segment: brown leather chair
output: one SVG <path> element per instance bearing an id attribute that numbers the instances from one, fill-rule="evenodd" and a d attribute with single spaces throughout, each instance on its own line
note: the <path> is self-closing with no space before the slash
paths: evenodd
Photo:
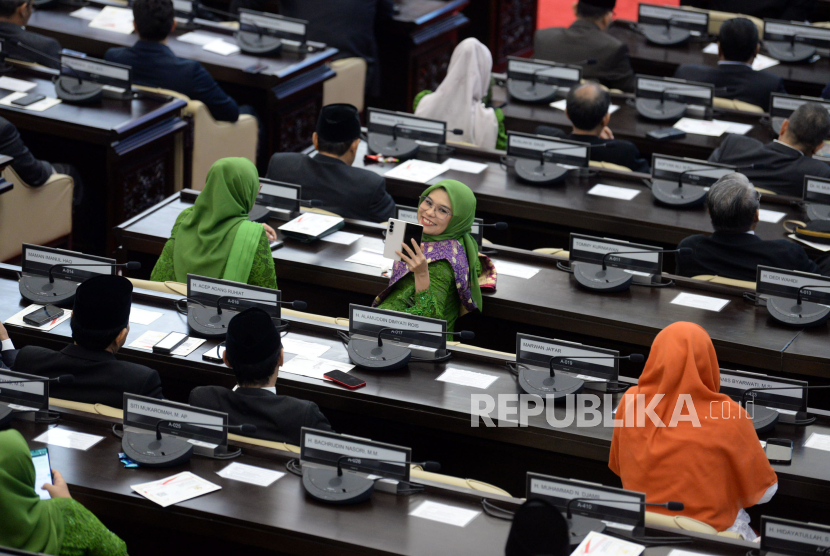
<path id="1" fill-rule="evenodd" d="M 323 106 L 338 103 L 345 103 L 354 105 L 362 113 L 364 108 L 365 87 L 367 68 L 367 63 L 363 58 L 353 57 L 333 61 L 329 64 L 330 68 L 336 72 L 336 76 L 323 83 Z"/>

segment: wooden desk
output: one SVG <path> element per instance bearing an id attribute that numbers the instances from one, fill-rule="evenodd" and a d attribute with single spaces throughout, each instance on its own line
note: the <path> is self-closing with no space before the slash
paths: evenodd
<path id="1" fill-rule="evenodd" d="M 613 95 L 611 103 L 620 107 L 612 116 L 609 125 L 617 139 L 626 140 L 635 144 L 643 156 L 650 160 L 653 153 L 707 160 L 724 138 L 692 134 L 688 134 L 684 139 L 659 142 L 648 138 L 646 133 L 667 127 L 672 123 L 651 121 L 641 117 L 632 103 L 634 99 L 628 95 Z M 512 99 L 502 108 L 505 118 L 505 127 L 509 131 L 536 133 L 536 127 L 540 125 L 551 126 L 570 133 L 572 126 L 564 111 L 542 104 L 530 104 Z M 725 111 L 715 114 L 716 119 L 752 125 L 752 129 L 746 134 L 765 143 L 777 138 L 768 123 L 762 121 L 762 115 L 754 115 L 732 111 Z M 499 104 L 509 98 L 504 88 L 494 87 L 494 98 Z"/>
<path id="2" fill-rule="evenodd" d="M 541 268 L 540 272 L 529 280 L 503 275 L 499 277 L 496 294 L 485 295 L 482 319 L 462 318 L 457 327 L 474 329 L 478 335 L 474 344 L 512 352 L 516 330 L 530 333 L 529 326 L 547 336 L 564 332 L 580 337 L 580 341 L 618 342 L 639 350 L 648 349 L 657 333 L 672 322 L 685 319 L 698 323 L 709 332 L 723 361 L 776 373 L 800 375 L 802 371 L 799 360 L 783 360 L 781 354 L 799 333 L 770 322 L 764 310 L 742 300 L 740 290 L 724 290 L 714 296 L 728 295 L 731 301 L 720 313 L 691 309 L 672 304 L 671 300 L 682 291 L 694 291 L 687 287 L 655 288 L 633 287 L 627 292 L 603 295 L 581 290 L 569 274 L 556 268 L 557 258 L 514 249 L 497 247 L 498 252 L 492 256 L 497 268 L 500 260 Z M 364 236 L 349 246 L 321 241 L 306 245 L 286 238 L 284 247 L 273 252 L 279 285 L 288 299 L 298 298 L 309 301 L 309 311 L 332 316 L 345 316 L 349 301 L 367 304 L 387 284 L 379 269 L 344 260 L 363 249 L 382 249 L 382 237 L 377 229 L 353 224 L 346 229 Z M 174 197 L 117 228 L 121 248 L 119 260 L 144 260 L 147 273 L 160 253 L 178 214 L 189 205 Z M 822 357 L 812 368 L 811 374 L 830 378 L 830 359 Z"/>
<path id="3" fill-rule="evenodd" d="M 609 28 L 611 34 L 628 45 L 632 66 L 636 73 L 657 76 L 672 76 L 680 64 L 701 64 L 714 66 L 717 62 L 717 56 L 703 53 L 703 49 L 711 42 L 717 41 L 690 41 L 684 45 L 664 47 L 647 43 L 645 38 L 626 27 L 624 21 Z M 830 59 L 823 57 L 813 64 L 787 64 L 783 63 L 765 70 L 784 79 L 785 87 L 788 93 L 818 97 L 827 84 L 830 73 Z"/>
<path id="4" fill-rule="evenodd" d="M 261 150 L 266 157 L 275 152 L 297 151 L 310 145 L 311 139 L 322 104 L 322 84 L 336 74 L 324 64 L 336 54 L 336 49 L 328 48 L 305 55 L 285 52 L 275 57 L 256 57 L 241 53 L 231 56 L 224 56 L 206 51 L 201 46 L 175 40 L 184 32 L 175 31 L 167 44 L 177 56 L 198 61 L 240 105 L 251 105 L 257 110 L 261 124 L 267 128 L 268 144 Z M 138 40 L 136 34 L 127 35 L 88 27 L 89 21 L 69 16 L 75 8 L 59 6 L 35 12 L 27 27 L 58 40 L 64 48 L 81 51 L 98 58 L 103 58 L 105 52 L 112 47 L 131 46 Z M 264 71 L 254 74 L 244 70 L 258 64 L 268 66 Z M 223 40 L 237 44 L 228 30 Z M 222 33 L 212 28 L 203 30 L 216 35 Z"/>
<path id="5" fill-rule="evenodd" d="M 339 432 L 410 446 L 416 458 L 439 460 L 448 475 L 471 477 L 497 485 L 520 497 L 524 494 L 524 472 L 533 471 L 618 485 L 620 481 L 606 468 L 613 430 L 610 422 L 589 428 L 566 422 L 568 413 L 564 404 L 553 409 L 560 426 L 553 427 L 544 414 L 527 416 L 527 426 L 519 427 L 507 421 L 517 419 L 515 414 L 501 421 L 499 427 L 471 426 L 472 394 L 515 395 L 519 389 L 503 362 L 511 356 L 455 345 L 451 362 L 438 364 L 413 363 L 401 371 L 380 373 L 354 369 L 351 373 L 366 380 L 367 386 L 354 392 L 318 380 L 282 372 L 278 377 L 279 393 L 311 400 L 318 404 Z M 132 302 L 138 308 L 163 314 L 150 325 L 132 324 L 127 344 L 117 357 L 152 367 L 160 373 L 166 397 L 183 402 L 192 387 L 209 384 L 232 387 L 235 382 L 230 368 L 203 361 L 200 356 L 218 343 L 210 340 L 186 357 L 162 356 L 127 346 L 147 330 L 188 332 L 185 320 L 173 307 L 176 296 L 136 290 Z M 802 447 L 811 433 L 830 434 L 830 419 L 820 417 L 818 423 L 807 427 L 779 426 L 775 432 L 764 436 L 791 438 L 796 446 L 792 465 L 776 466 L 780 487 L 776 499 L 824 504 L 830 499 L 830 477 L 824 452 Z M 293 338 L 330 346 L 323 358 L 348 363 L 347 351 L 334 332 L 344 327 L 292 317 L 289 335 Z M 37 345 L 59 349 L 68 342 L 71 332 L 68 321 L 48 332 L 12 326 L 7 327 L 16 346 Z M 485 391 L 435 380 L 448 366 L 498 377 Z M 4 319 L 26 305 L 16 293 L 17 285 L 8 266 L 0 268 L 0 314 Z M 720 360 L 728 350 L 717 338 L 715 344 Z M 715 330 L 710 319 L 707 327 L 714 339 L 721 330 Z M 757 338 L 776 341 L 759 329 Z M 775 344 L 779 358 L 786 347 Z M 654 312 L 652 306 L 640 308 L 642 313 Z M 585 302 L 585 298 L 574 295 L 574 303 Z M 620 395 L 614 395 L 612 402 L 616 407 Z M 610 302 L 604 304 L 607 311 L 612 310 Z M 725 319 L 731 319 L 726 308 Z"/>
<path id="6" fill-rule="evenodd" d="M 0 105 L 0 114 L 18 128 L 25 143 L 36 157 L 55 163 L 62 162 L 74 164 L 84 181 L 84 195 L 82 204 L 76 208 L 73 217 L 74 248 L 88 253 L 102 255 L 113 252 L 114 246 L 111 230 L 116 224 L 137 214 L 168 196 L 175 190 L 175 142 L 189 126 L 180 116 L 185 102 L 167 97 L 144 95 L 128 101 L 105 99 L 99 104 L 86 106 L 61 103 L 40 113 L 17 107 Z M 52 71 L 16 67 L 9 76 L 36 83 L 37 87 L 30 92 L 56 98 Z"/>
<path id="7" fill-rule="evenodd" d="M 399 11 L 389 23 L 381 25 L 378 34 L 380 68 L 382 84 L 378 107 L 407 112 L 411 112 L 414 97 L 423 90 L 435 90 L 445 77 L 452 53 L 459 41 L 458 34 L 460 29 L 469 23 L 468 18 L 460 12 L 469 4 L 469 0 L 403 0 L 397 4 Z"/>
<path id="8" fill-rule="evenodd" d="M 475 37 L 487 45 L 493 55 L 494 71 L 501 72 L 506 70 L 508 56 L 517 56 L 532 57 L 534 36 L 537 28 L 538 0 L 480 0 L 472 3 L 464 12 L 470 19 L 470 26 L 462 32 L 465 37 Z"/>

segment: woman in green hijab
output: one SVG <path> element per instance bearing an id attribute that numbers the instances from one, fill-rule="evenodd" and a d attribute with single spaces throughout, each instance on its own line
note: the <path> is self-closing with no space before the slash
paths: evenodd
<path id="1" fill-rule="evenodd" d="M 128 554 L 125 543 L 108 529 L 90 512 L 79 503 L 72 499 L 65 482 L 59 473 L 53 470 L 53 485 L 43 485 L 52 497 L 48 500 L 41 500 L 35 490 L 36 475 L 29 448 L 25 440 L 18 431 L 12 429 L 0 432 L 0 545 L 26 550 L 31 552 L 65 556 L 80 556 L 90 554 L 101 556 L 119 556 Z"/>
<path id="2" fill-rule="evenodd" d="M 495 286 L 495 271 L 489 259 L 480 260 L 477 245 L 470 233 L 475 216 L 476 200 L 472 191 L 463 183 L 453 180 L 444 180 L 426 189 L 420 198 L 417 221 L 424 226 L 423 243 L 419 245 L 414 240 L 411 246 L 403 245 L 398 254 L 402 260 L 394 264 L 389 286 L 374 300 L 373 307 L 405 312 L 410 314 L 446 320 L 449 331 L 453 331 L 455 322 L 462 314 L 482 309 L 480 278 Z M 482 277 L 482 267 L 486 273 Z"/>
<path id="3" fill-rule="evenodd" d="M 277 237 L 271 226 L 248 221 L 248 214 L 255 202 L 259 189 L 259 177 L 255 165 L 245 158 L 223 158 L 214 163 L 207 176 L 205 187 L 192 207 L 185 209 L 178 217 L 160 258 L 156 264 L 151 275 L 152 281 L 173 281 L 186 283 L 188 273 L 276 289 L 276 276 L 269 242 Z"/>

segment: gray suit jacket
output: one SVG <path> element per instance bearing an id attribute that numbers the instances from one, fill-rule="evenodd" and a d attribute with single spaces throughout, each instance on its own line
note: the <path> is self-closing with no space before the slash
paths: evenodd
<path id="1" fill-rule="evenodd" d="M 593 23 L 586 20 L 578 19 L 568 28 L 550 28 L 537 31 L 534 40 L 535 58 L 563 63 L 572 63 L 581 62 L 587 59 L 597 59 L 596 65 L 583 65 L 583 78 L 596 80 L 610 88 L 614 88 L 633 93 L 635 84 L 634 74 L 629 57 L 628 47 L 616 38 L 601 30 Z"/>

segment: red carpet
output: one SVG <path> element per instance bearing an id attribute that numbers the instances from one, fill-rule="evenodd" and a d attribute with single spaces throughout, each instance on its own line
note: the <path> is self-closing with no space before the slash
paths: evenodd
<path id="1" fill-rule="evenodd" d="M 555 26 L 569 26 L 575 18 L 573 12 L 573 5 L 576 0 L 539 0 L 538 9 L 538 28 L 545 28 Z M 636 0 L 618 0 L 615 11 L 618 18 L 622 19 L 637 20 L 637 8 L 640 2 Z M 679 0 L 649 0 L 649 4 L 675 5 L 679 5 Z"/>

